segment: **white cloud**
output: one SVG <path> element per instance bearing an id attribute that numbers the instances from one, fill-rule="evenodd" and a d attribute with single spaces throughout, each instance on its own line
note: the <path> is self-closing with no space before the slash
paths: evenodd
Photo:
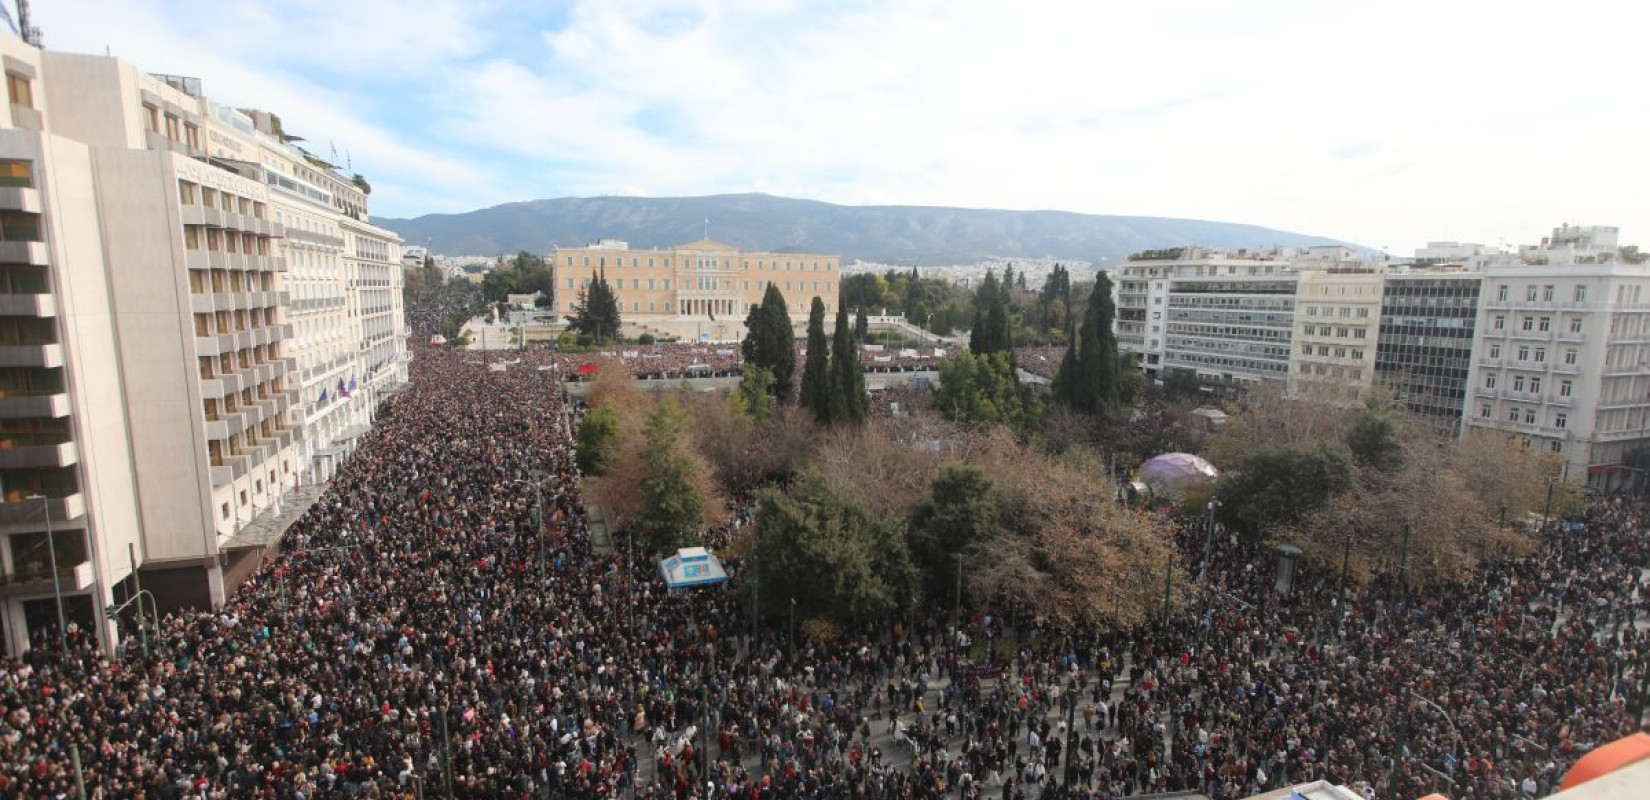
<path id="1" fill-rule="evenodd" d="M 162 61 L 135 60 L 153 68 L 201 73 L 208 64 L 219 82 L 335 138 L 348 137 L 358 163 L 375 162 L 376 203 L 403 213 L 542 196 L 606 193 L 665 195 L 760 190 L 845 202 L 925 203 L 1178 216 L 1243 221 L 1406 249 L 1431 238 L 1526 241 L 1561 220 L 1622 224 L 1630 240 L 1650 205 L 1632 177 L 1650 173 L 1650 158 L 1636 140 L 1650 118 L 1650 94 L 1634 49 L 1613 42 L 1610 31 L 1638 29 L 1647 13 L 1634 6 L 1583 0 L 1559 8 L 1533 3 L 1301 0 L 1241 4 L 1208 0 L 1140 4 L 975 0 L 705 2 L 701 0 L 572 0 L 550 29 L 497 3 L 301 2 L 274 6 L 248 2 L 206 7 L 185 25 L 172 12 L 135 22 L 106 14 L 95 25 L 121 54 L 146 48 Z M 374 79 L 391 81 L 399 96 L 370 96 Z M 395 103 L 428 111 L 397 118 Z"/>

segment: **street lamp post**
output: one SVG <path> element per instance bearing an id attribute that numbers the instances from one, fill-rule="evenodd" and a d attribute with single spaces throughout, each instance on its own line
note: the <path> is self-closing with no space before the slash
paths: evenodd
<path id="1" fill-rule="evenodd" d="M 150 607 L 157 620 L 159 619 L 158 607 L 154 596 L 146 590 L 139 589 L 126 601 L 117 605 L 110 605 L 105 612 L 107 617 L 114 618 L 129 605 L 137 602 L 138 616 L 138 621 L 137 625 L 143 652 L 146 660 L 149 654 L 147 628 L 142 613 L 143 609 L 142 600 L 146 595 L 150 603 Z"/>
<path id="2" fill-rule="evenodd" d="M 1453 754 L 1457 768 L 1461 763 L 1463 743 L 1457 728 L 1450 714 L 1436 703 L 1411 689 L 1410 696 L 1435 710 L 1444 720 L 1449 727 L 1455 745 Z"/>
<path id="3" fill-rule="evenodd" d="M 40 500 L 44 516 L 50 568 L 52 577 L 55 603 L 59 626 L 58 631 L 61 652 L 66 657 L 68 653 L 66 618 L 61 587 L 61 581 L 55 549 L 55 536 L 52 528 L 51 511 L 48 498 L 42 494 L 35 494 L 26 499 Z"/>
<path id="4" fill-rule="evenodd" d="M 541 482 L 537 479 L 542 477 L 543 472 L 536 470 L 532 473 L 535 480 L 519 479 L 511 479 L 506 482 L 528 485 L 532 487 L 535 499 L 535 510 L 534 529 L 535 539 L 539 540 L 538 552 L 539 556 L 540 575 L 543 576 L 545 572 L 545 550 L 542 541 L 544 522 L 544 511 Z"/>

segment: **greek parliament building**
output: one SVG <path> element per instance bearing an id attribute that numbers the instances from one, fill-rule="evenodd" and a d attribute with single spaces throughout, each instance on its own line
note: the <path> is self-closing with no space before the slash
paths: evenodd
<path id="1" fill-rule="evenodd" d="M 234 110 L 209 101 L 195 79 L 153 75 L 113 58 L 43 51 L 13 36 L 0 36 L 9 105 L 0 114 L 0 641 L 14 654 L 65 619 L 110 645 L 137 603 L 160 609 L 218 605 L 304 505 L 370 423 L 375 405 L 406 382 L 399 238 L 368 223 L 366 194 L 327 164 L 295 148 L 269 114 Z"/>
<path id="2" fill-rule="evenodd" d="M 840 256 L 823 254 L 748 252 L 707 238 L 667 249 L 632 250 L 626 242 L 608 239 L 580 248 L 557 248 L 554 255 L 557 281 L 554 311 L 563 315 L 571 313 L 583 290 L 597 275 L 604 275 L 614 291 L 625 323 L 641 329 L 651 328 L 688 338 L 732 340 L 742 337 L 744 319 L 751 306 L 760 303 L 769 283 L 777 287 L 785 298 L 793 322 L 806 320 L 813 297 L 821 298 L 828 313 L 835 313 L 840 277 Z"/>

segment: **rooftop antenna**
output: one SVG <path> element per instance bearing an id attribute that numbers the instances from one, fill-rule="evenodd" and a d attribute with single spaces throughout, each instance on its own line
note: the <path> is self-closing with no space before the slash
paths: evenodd
<path id="1" fill-rule="evenodd" d="M 707 215 L 704 221 L 704 237 L 707 241 L 709 239 L 709 235 L 708 230 L 710 221 Z"/>

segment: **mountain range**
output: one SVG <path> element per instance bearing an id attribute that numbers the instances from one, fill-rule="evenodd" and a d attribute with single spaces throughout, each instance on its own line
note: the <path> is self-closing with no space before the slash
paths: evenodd
<path id="1" fill-rule="evenodd" d="M 969 264 L 988 256 L 1070 258 L 1101 264 L 1103 259 L 1120 260 L 1132 252 L 1193 244 L 1233 248 L 1343 244 L 1332 239 L 1244 224 L 1170 218 L 1087 214 L 1059 211 L 1022 211 L 919 206 L 851 206 L 761 194 L 735 194 L 698 197 L 660 198 L 614 196 L 547 199 L 510 203 L 463 213 L 425 215 L 410 219 L 378 218 L 372 221 L 400 234 L 409 245 L 429 244 L 433 252 L 455 255 L 498 255 L 524 250 L 545 254 L 558 245 L 581 245 L 602 238 L 622 239 L 639 248 L 669 247 L 706 237 L 751 251 L 832 253 L 844 258 L 903 265 Z"/>

